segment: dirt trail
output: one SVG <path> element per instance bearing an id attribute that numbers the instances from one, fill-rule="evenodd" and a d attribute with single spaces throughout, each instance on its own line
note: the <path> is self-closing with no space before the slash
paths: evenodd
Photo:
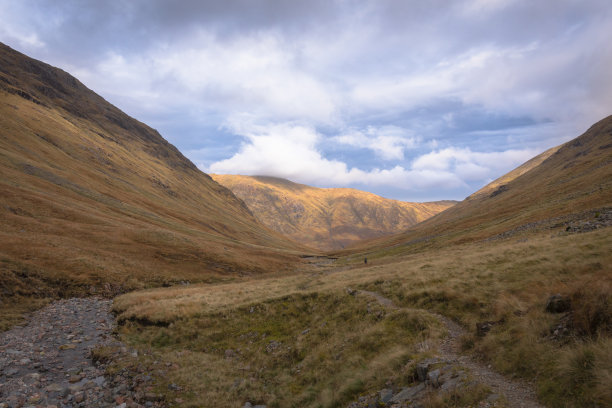
<path id="1" fill-rule="evenodd" d="M 79 299 L 75 298 L 54 302 L 33 314 L 24 326 L 17 326 L 10 330 L 0 334 L 0 408 L 30 406 L 57 407 L 95 407 L 158 406 L 158 402 L 151 401 L 144 405 L 137 404 L 138 396 L 134 394 L 129 379 L 121 376 L 110 379 L 105 377 L 104 367 L 93 363 L 90 357 L 90 351 L 97 346 L 110 346 L 124 352 L 128 350 L 112 336 L 114 318 L 110 311 L 112 301 L 94 298 Z"/>
<path id="2" fill-rule="evenodd" d="M 494 371 L 485 365 L 459 353 L 460 349 L 460 337 L 466 334 L 466 330 L 450 319 L 442 315 L 421 309 L 417 309 L 401 308 L 394 304 L 393 301 L 375 292 L 366 291 L 360 290 L 359 294 L 371 297 L 375 299 L 382 305 L 391 309 L 417 310 L 427 313 L 441 321 L 448 331 L 448 336 L 440 342 L 439 349 L 440 356 L 446 360 L 449 360 L 469 369 L 471 373 L 477 381 L 490 387 L 493 393 L 505 396 L 508 402 L 509 408 L 544 408 L 544 406 L 538 403 L 533 387 L 523 381 L 508 378 Z"/>

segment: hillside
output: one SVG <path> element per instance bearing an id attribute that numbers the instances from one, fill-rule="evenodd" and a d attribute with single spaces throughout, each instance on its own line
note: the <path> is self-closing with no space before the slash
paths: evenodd
<path id="1" fill-rule="evenodd" d="M 300 243 L 323 250 L 331 250 L 343 248 L 361 240 L 374 238 L 402 231 L 452 206 L 455 201 L 444 201 L 421 203 L 404 202 L 384 198 L 371 193 L 347 188 L 317 188 L 274 177 L 230 175 L 210 175 L 213 179 L 228 188 L 246 203 L 253 213 L 262 223 Z"/>
<path id="2" fill-rule="evenodd" d="M 111 293 L 140 287 L 184 281 L 211 281 L 245 275 L 287 270 L 289 264 L 296 262 L 299 247 L 257 222 L 243 202 L 203 173 L 154 130 L 117 109 L 66 72 L 30 58 L 0 43 L 0 217 L 0 291 L 2 302 L 19 304 L 19 300 L 102 292 Z"/>
<path id="3" fill-rule="evenodd" d="M 566 227 L 571 223 L 586 222 L 596 214 L 608 211 L 612 205 L 612 115 L 593 125 L 581 136 L 560 146 L 550 149 L 481 189 L 448 210 L 427 220 L 402 234 L 368 243 L 368 247 L 361 247 L 361 252 L 373 251 L 390 255 L 443 245 L 481 241 L 487 239 L 499 239 L 522 234 L 535 230 Z"/>
<path id="4" fill-rule="evenodd" d="M 118 297 L 114 303 L 122 337 L 150 355 L 148 359 L 178 366 L 166 376 L 157 378 L 168 401 L 189 394 L 179 406 L 196 406 L 205 400 L 215 406 L 232 407 L 251 403 L 272 406 L 348 406 L 361 408 L 386 405 L 440 407 L 458 406 L 551 407 L 610 407 L 612 392 L 612 233 L 612 116 L 593 125 L 585 134 L 528 162 L 467 198 L 462 202 L 400 234 L 371 241 L 335 253 L 333 258 L 319 261 L 310 273 L 258 280 L 247 284 L 199 285 L 138 291 Z M 169 384 L 177 384 L 189 393 L 167 391 Z M 196 375 L 204 365 L 213 375 Z M 116 369 L 131 367 L 123 360 Z"/>

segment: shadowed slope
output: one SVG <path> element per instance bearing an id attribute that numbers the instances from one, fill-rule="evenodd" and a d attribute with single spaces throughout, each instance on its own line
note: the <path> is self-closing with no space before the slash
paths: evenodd
<path id="1" fill-rule="evenodd" d="M 197 168 L 154 130 L 120 111 L 65 72 L 28 57 L 0 44 L 0 247 L 0 287 L 2 296 L 55 296 L 105 289 L 112 291 L 172 281 L 217 279 L 229 276 L 282 270 L 295 260 L 296 245 L 258 223 L 244 203 Z"/>
<path id="2" fill-rule="evenodd" d="M 387 199 L 370 193 L 348 188 L 331 188 L 323 189 L 295 183 L 285 179 L 263 176 L 211 175 L 215 180 L 232 190 L 238 197 L 245 201 L 256 217 L 269 227 L 301 243 L 323 250 L 341 249 L 360 240 L 374 238 L 402 231 L 454 205 L 455 201 L 443 201 L 423 203 L 412 203 Z"/>

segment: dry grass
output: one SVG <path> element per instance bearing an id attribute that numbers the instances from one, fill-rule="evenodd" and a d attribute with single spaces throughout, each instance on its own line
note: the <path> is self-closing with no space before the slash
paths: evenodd
<path id="1" fill-rule="evenodd" d="M 537 381 L 540 398 L 550 406 L 603 406 L 610 385 L 609 354 L 604 352 L 610 344 L 610 334 L 605 324 L 600 323 L 595 333 L 584 333 L 578 324 L 563 341 L 552 340 L 551 331 L 562 317 L 543 312 L 549 295 L 560 292 L 581 301 L 575 304 L 574 320 L 581 319 L 589 328 L 601 309 L 610 304 L 610 292 L 606 289 L 612 280 L 612 254 L 605 249 L 612 247 L 612 237 L 607 229 L 583 234 L 543 234 L 530 236 L 527 242 L 505 241 L 457 246 L 437 251 L 412 254 L 376 265 L 339 270 L 332 269 L 284 278 L 252 280 L 249 284 L 240 283 L 205 285 L 183 288 L 156 289 L 128 294 L 117 298 L 115 307 L 121 319 L 126 319 L 123 335 L 137 346 L 158 349 L 161 360 L 169 350 L 189 350 L 189 358 L 176 360 L 181 366 L 171 381 L 179 381 L 194 392 L 193 401 L 209 398 L 211 388 L 199 384 L 190 359 L 206 359 L 206 364 L 225 385 L 220 387 L 218 397 L 229 395 L 234 407 L 250 395 L 260 395 L 260 401 L 278 401 L 292 383 L 292 376 L 279 374 L 274 383 L 265 383 L 268 394 L 225 394 L 237 374 L 224 368 L 228 363 L 221 352 L 227 347 L 243 349 L 234 340 L 240 330 L 261 332 L 260 326 L 247 318 L 251 307 L 258 311 L 271 334 L 276 317 L 269 305 L 291 305 L 294 322 L 308 321 L 313 315 L 312 309 L 299 306 L 301 299 L 310 299 L 310 306 L 318 304 L 325 310 L 324 316 L 340 328 L 345 320 L 360 334 L 353 341 L 349 330 L 338 328 L 336 340 L 321 340 L 324 348 L 332 349 L 342 342 L 361 342 L 359 348 L 343 350 L 343 364 L 359 356 L 360 350 L 387 347 L 384 339 L 392 333 L 368 335 L 370 322 L 361 328 L 352 323 L 363 311 L 363 304 L 353 303 L 355 298 L 342 294 L 346 287 L 359 287 L 379 292 L 393 299 L 397 305 L 438 311 L 459 321 L 473 333 L 476 321 L 499 322 L 484 339 L 471 334 L 464 340 L 467 350 L 487 360 L 498 370 L 507 374 Z M 320 365 L 334 364 L 334 353 L 317 354 L 315 347 L 308 346 L 302 359 L 319 363 L 302 367 L 301 375 L 313 384 L 328 380 L 330 373 L 317 371 Z M 597 364 L 588 369 L 588 375 L 578 377 L 568 367 L 584 347 L 593 351 Z M 337 395 L 329 396 L 330 390 L 338 390 L 339 376 L 316 391 L 312 405 L 328 406 L 321 401 L 337 401 Z M 367 381 L 349 393 L 352 397 L 374 390 L 389 379 L 395 378 L 392 370 L 375 381 Z M 218 355 L 194 357 L 193 352 L 204 352 L 187 339 L 198 339 L 199 344 L 219 344 Z M 346 378 L 348 390 L 382 356 L 372 356 L 372 361 L 364 360 L 367 370 Z M 313 324 L 293 324 L 291 348 L 297 347 L 300 332 Z M 333 307 L 324 306 L 333 298 L 344 312 L 334 317 Z M 406 345 L 404 351 L 415 354 L 414 344 L 429 340 L 426 336 Z M 262 347 L 245 360 L 249 364 L 261 357 Z M 142 322 L 171 325 L 165 328 L 143 325 Z M 602 290 L 590 290 L 596 286 Z"/>
<path id="2" fill-rule="evenodd" d="M 172 376 L 163 380 L 178 383 L 188 390 L 183 406 L 202 406 L 204 400 L 208 406 L 225 407 L 241 406 L 245 402 L 264 403 L 272 407 L 303 406 L 343 406 L 362 391 L 384 386 L 385 381 L 400 374 L 409 360 L 416 355 L 415 346 L 423 337 L 436 339 L 441 333 L 440 325 L 424 313 L 399 311 L 387 312 L 375 302 L 365 298 L 331 291 L 324 294 L 292 295 L 216 312 L 208 311 L 196 314 L 187 319 L 177 319 L 167 327 L 144 326 L 127 321 L 119 332 L 133 344 L 156 350 L 156 358 L 178 365 Z"/>
<path id="3" fill-rule="evenodd" d="M 307 250 L 259 224 L 242 202 L 199 170 L 154 130 L 121 112 L 64 72 L 19 54 L 0 44 L 0 204 L 0 300 L 3 304 L 30 303 L 32 299 L 101 293 L 108 295 L 146 287 L 176 284 L 182 281 L 207 282 L 235 279 L 241 276 L 288 272 L 299 262 L 297 255 Z M 0 325 L 6 316 L 3 312 L 0 318 Z"/>
<path id="4" fill-rule="evenodd" d="M 216 181 L 230 189 L 247 204 L 257 218 L 267 226 L 298 242 L 325 251 L 340 249 L 362 240 L 398 233 L 454 205 L 455 201 L 444 201 L 420 203 L 406 202 L 388 199 L 363 191 L 346 188 L 317 188 L 292 182 L 288 180 L 273 177 L 230 175 L 211 175 Z"/>

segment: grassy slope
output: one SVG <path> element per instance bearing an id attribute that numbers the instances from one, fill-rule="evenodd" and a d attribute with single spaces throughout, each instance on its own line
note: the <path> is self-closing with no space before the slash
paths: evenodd
<path id="1" fill-rule="evenodd" d="M 419 225 L 406 234 L 341 253 L 340 267 L 318 268 L 306 274 L 255 280 L 247 286 L 238 283 L 151 290 L 120 296 L 114 305 L 122 323 L 120 330 L 122 337 L 145 352 L 152 370 L 166 362 L 170 369 L 159 371 L 160 391 L 171 401 L 180 396 L 179 406 L 200 406 L 205 400 L 213 406 L 239 407 L 247 400 L 275 406 L 343 406 L 360 395 L 384 388 L 388 382 L 401 386 L 412 382 L 415 362 L 436 352 L 431 341 L 440 335 L 440 326 L 417 312 L 411 317 L 380 312 L 375 303 L 347 295 L 346 287 L 370 289 L 391 298 L 398 305 L 437 311 L 455 319 L 471 331 L 463 340 L 464 351 L 487 361 L 498 371 L 534 382 L 541 402 L 552 407 L 607 407 L 612 399 L 612 269 L 612 235 L 609 227 L 579 234 L 566 231 L 566 225 L 580 221 L 596 222 L 601 212 L 609 212 L 612 196 L 612 118 L 608 118 L 521 175 L 505 178 L 506 189 L 480 194 Z M 546 301 L 554 292 L 570 297 L 573 310 L 568 314 L 544 313 Z M 475 322 L 492 321 L 496 324 L 486 337 L 475 336 Z M 184 392 L 174 393 L 165 386 L 172 381 L 186 388 Z M 201 363 L 216 375 L 212 378 L 198 376 Z M 272 340 L 282 345 L 278 352 L 268 352 Z M 556 338 L 554 331 L 561 325 L 569 332 Z M 364 253 L 369 255 L 368 266 L 361 263 Z"/>
<path id="2" fill-rule="evenodd" d="M 474 242 L 514 231 L 532 223 L 554 224 L 576 213 L 612 205 L 612 116 L 595 124 L 585 133 L 572 141 L 543 153 L 544 157 L 553 150 L 554 153 L 534 167 L 527 164 L 510 173 L 516 175 L 518 170 L 531 167 L 528 171 L 517 177 L 505 176 L 493 182 L 496 187 L 493 191 L 487 186 L 451 208 L 419 224 L 405 233 L 361 244 L 349 252 L 372 252 L 373 256 L 397 255 L 404 252 L 466 242 Z"/>
<path id="3" fill-rule="evenodd" d="M 0 259 L 0 293 L 3 304 L 2 322 L 12 321 L 28 304 L 37 305 L 46 298 L 102 291 L 111 294 L 118 291 L 185 280 L 200 281 L 224 279 L 245 275 L 287 270 L 297 260 L 296 253 L 300 248 L 257 222 L 244 203 L 197 168 L 154 130 L 122 113 L 65 72 L 29 58 L 0 44 Z"/>
<path id="4" fill-rule="evenodd" d="M 412 203 L 388 199 L 369 193 L 349 188 L 333 188 L 323 189 L 295 183 L 279 178 L 259 176 L 211 175 L 216 181 L 232 190 L 238 197 L 245 201 L 256 217 L 269 227 L 286 235 L 296 241 L 323 250 L 341 249 L 360 240 L 373 238 L 400 232 L 452 206 L 455 202 L 445 201 L 422 203 Z"/>

